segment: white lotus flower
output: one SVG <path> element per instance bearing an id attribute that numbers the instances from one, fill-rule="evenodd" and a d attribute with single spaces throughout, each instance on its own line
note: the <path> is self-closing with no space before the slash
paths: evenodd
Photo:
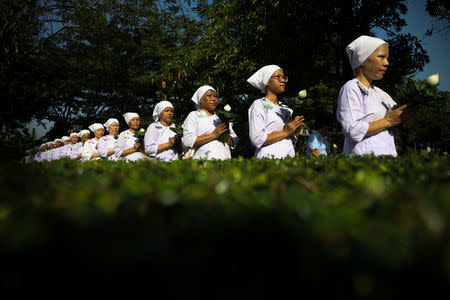
<path id="1" fill-rule="evenodd" d="M 141 127 L 140 132 L 144 133 L 142 132 L 145 132 L 145 130 L 146 129 L 142 128 Z"/>
<path id="2" fill-rule="evenodd" d="M 231 111 L 231 106 L 227 104 L 224 108 L 225 111 L 227 112 Z"/>
<path id="3" fill-rule="evenodd" d="M 428 86 L 432 87 L 436 86 L 439 82 L 439 74 L 437 73 L 435 74 L 434 74 L 428 77 L 425 81 Z"/>
<path id="4" fill-rule="evenodd" d="M 299 97 L 302 98 L 306 98 L 307 96 L 307 91 L 305 90 L 301 90 L 298 94 Z"/>

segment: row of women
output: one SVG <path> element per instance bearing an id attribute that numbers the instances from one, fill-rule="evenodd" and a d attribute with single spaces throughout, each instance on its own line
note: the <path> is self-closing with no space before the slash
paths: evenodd
<path id="1" fill-rule="evenodd" d="M 405 105 L 398 107 L 392 98 L 385 92 L 374 86 L 373 82 L 383 78 L 388 68 L 389 48 L 386 42 L 378 38 L 366 36 L 361 36 L 345 47 L 351 66 L 354 71 L 355 78 L 344 84 L 340 91 L 336 116 L 342 126 L 342 130 L 345 135 L 344 153 L 350 156 L 368 154 L 397 156 L 392 128 L 412 118 L 418 112 L 416 107 Z M 162 101 L 156 105 L 153 114 L 154 122 L 148 127 L 143 144 L 134 137 L 134 132 L 139 129 L 140 121 L 137 113 L 125 113 L 124 118 L 129 127 L 115 139 L 119 129 L 119 122 L 115 119 L 110 119 L 103 125 L 96 123 L 88 127 L 96 136 L 90 140 L 89 131 L 85 130 L 41 146 L 41 153 L 36 156 L 35 161 L 51 160 L 65 157 L 73 159 L 94 160 L 103 157 L 114 160 L 134 161 L 147 158 L 168 161 L 179 159 L 176 144 L 175 133 L 171 130 L 174 108 L 170 102 Z M 254 101 L 248 110 L 249 130 L 250 140 L 256 149 L 255 158 L 282 158 L 296 156 L 292 140 L 294 133 L 304 122 L 304 116 L 293 116 L 290 108 L 280 105 L 277 97 L 285 91 L 288 80 L 282 68 L 276 65 L 263 66 L 246 81 L 266 95 Z M 188 153 L 193 159 L 231 159 L 230 149 L 235 148 L 239 140 L 231 125 L 223 124 L 215 112 L 218 102 L 216 90 L 210 86 L 201 86 L 192 97 L 196 110 L 189 114 L 183 124 L 182 153 Z M 222 143 L 218 139 L 224 132 L 228 132 L 227 143 Z M 109 135 L 103 136 L 105 126 Z"/>

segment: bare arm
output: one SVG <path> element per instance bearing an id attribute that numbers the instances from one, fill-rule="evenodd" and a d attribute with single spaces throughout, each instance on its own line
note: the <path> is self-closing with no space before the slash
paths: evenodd
<path id="1" fill-rule="evenodd" d="M 176 139 L 175 138 L 171 138 L 169 141 L 169 142 L 161 144 L 158 145 L 157 154 L 158 154 L 173 147 L 174 144 Z"/>
<path id="2" fill-rule="evenodd" d="M 369 137 L 389 128 L 400 125 L 401 123 L 405 122 L 414 117 L 418 110 L 417 106 L 409 106 L 406 104 L 395 109 L 389 109 L 386 113 L 384 118 L 373 122 L 369 122 L 369 128 L 365 136 L 365 137 Z"/>
<path id="3" fill-rule="evenodd" d="M 218 125 L 214 131 L 212 133 L 200 136 L 198 136 L 194 144 L 194 147 L 199 147 L 216 139 L 221 136 L 221 134 L 228 130 L 227 125 L 223 123 L 219 125 Z"/>
<path id="4" fill-rule="evenodd" d="M 134 147 L 131 148 L 123 151 L 120 156 L 120 157 L 124 157 L 129 155 L 135 152 L 137 152 L 141 145 L 138 141 L 137 143 L 135 143 Z"/>

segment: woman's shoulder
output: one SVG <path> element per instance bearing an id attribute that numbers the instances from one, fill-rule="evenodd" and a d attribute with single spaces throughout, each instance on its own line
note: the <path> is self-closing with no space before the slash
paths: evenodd
<path id="1" fill-rule="evenodd" d="M 341 90 L 358 89 L 359 89 L 358 85 L 359 81 L 355 78 L 354 78 L 350 80 L 345 83 L 341 88 Z"/>
<path id="2" fill-rule="evenodd" d="M 253 101 L 249 109 L 251 110 L 254 109 L 263 108 L 265 107 L 264 103 L 266 99 L 267 98 L 263 97 L 258 99 L 257 99 Z"/>
<path id="3" fill-rule="evenodd" d="M 124 137 L 126 135 L 131 135 L 131 134 L 130 130 L 124 130 L 126 131 L 122 131 L 119 135 L 118 137 L 121 138 L 119 137 Z"/>

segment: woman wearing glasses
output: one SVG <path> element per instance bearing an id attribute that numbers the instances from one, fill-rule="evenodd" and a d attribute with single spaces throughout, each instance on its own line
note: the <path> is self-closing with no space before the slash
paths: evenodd
<path id="1" fill-rule="evenodd" d="M 210 160 L 215 159 L 220 160 L 231 159 L 231 155 L 230 146 L 233 150 L 238 141 L 238 137 L 233 130 L 230 123 L 230 132 L 227 137 L 227 143 L 222 143 L 217 139 L 228 130 L 227 126 L 219 118 L 215 113 L 218 100 L 215 89 L 210 86 L 201 86 L 195 93 L 191 99 L 195 104 L 197 110 L 190 113 L 187 117 L 183 125 L 183 135 L 182 142 L 185 148 L 192 149 L 196 149 L 192 159 L 205 159 Z"/>
<path id="2" fill-rule="evenodd" d="M 262 68 L 252 75 L 247 81 L 253 86 L 259 89 L 266 97 L 255 100 L 248 111 L 249 117 L 249 133 L 251 142 L 256 148 L 255 157 L 260 158 L 284 158 L 288 156 L 295 157 L 295 152 L 291 138 L 295 130 L 303 124 L 304 116 L 295 116 L 292 120 L 292 110 L 280 106 L 278 102 L 278 95 L 284 92 L 288 80 L 279 66 L 273 65 L 269 65 Z"/>

